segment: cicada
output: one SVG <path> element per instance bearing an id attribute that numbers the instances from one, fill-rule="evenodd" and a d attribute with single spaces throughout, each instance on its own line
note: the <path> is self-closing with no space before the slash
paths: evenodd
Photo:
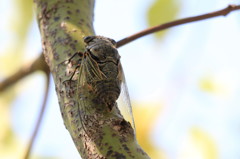
<path id="1" fill-rule="evenodd" d="M 80 99 L 78 105 L 81 111 L 83 107 L 87 107 L 84 101 L 84 93 L 81 88 L 88 86 L 96 100 L 106 106 L 109 111 L 110 111 L 115 107 L 121 106 L 119 108 L 121 113 L 127 121 L 128 120 L 131 124 L 135 130 L 135 127 L 131 104 L 127 87 L 122 67 L 120 60 L 120 56 L 116 47 L 116 42 L 112 39 L 106 37 L 100 36 L 88 36 L 83 39 L 86 45 L 84 53 L 78 52 L 71 57 L 70 60 L 76 55 L 79 55 L 78 66 L 75 68 L 79 70 L 78 71 L 77 93 Z M 72 78 L 76 71 L 76 69 L 71 77 Z"/>

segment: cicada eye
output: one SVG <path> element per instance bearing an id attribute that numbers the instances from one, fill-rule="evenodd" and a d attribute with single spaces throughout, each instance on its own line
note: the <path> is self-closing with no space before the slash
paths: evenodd
<path id="1" fill-rule="evenodd" d="M 109 38 L 109 40 L 115 47 L 117 43 L 115 40 Z"/>
<path id="2" fill-rule="evenodd" d="M 94 39 L 94 36 L 87 36 L 82 39 L 85 41 L 83 42 L 88 43 Z"/>

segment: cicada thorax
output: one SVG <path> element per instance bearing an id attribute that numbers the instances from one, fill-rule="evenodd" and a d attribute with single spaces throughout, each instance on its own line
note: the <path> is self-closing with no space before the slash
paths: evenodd
<path id="1" fill-rule="evenodd" d="M 96 65 L 97 63 L 97 72 L 100 72 L 100 78 L 95 78 L 95 79 L 91 81 L 92 88 L 97 100 L 107 105 L 110 110 L 112 109 L 112 108 L 115 104 L 120 94 L 121 88 L 121 81 L 119 78 L 119 67 L 120 57 L 117 50 L 115 45 L 116 45 L 112 39 L 107 39 L 105 38 L 101 39 L 101 37 L 96 39 L 89 37 L 91 38 L 84 41 L 87 43 L 87 52 L 92 60 L 93 60 Z"/>

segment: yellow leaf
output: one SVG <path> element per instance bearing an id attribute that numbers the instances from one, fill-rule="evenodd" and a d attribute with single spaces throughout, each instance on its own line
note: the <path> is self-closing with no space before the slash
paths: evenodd
<path id="1" fill-rule="evenodd" d="M 174 19 L 177 15 L 179 11 L 179 4 L 174 0 L 155 0 L 155 1 L 149 9 L 148 12 L 147 16 L 148 18 L 148 22 L 149 26 L 153 26 L 165 23 Z M 162 37 L 165 33 L 165 30 L 163 33 L 162 31 L 155 34 L 157 37 L 158 38 Z"/>
<path id="2" fill-rule="evenodd" d="M 183 144 L 181 146 L 180 154 L 178 158 L 181 159 L 218 159 L 218 154 L 217 147 L 213 139 L 210 135 L 199 128 L 195 127 L 194 127 L 190 129 L 189 136 L 185 139 Z"/>
<path id="3" fill-rule="evenodd" d="M 33 1 L 31 0 L 13 0 L 7 11 L 3 11 L 2 14 L 6 14 L 7 19 L 9 19 L 9 20 L 5 22 L 7 27 L 3 30 L 2 31 L 6 37 L 1 39 L 7 41 L 4 44 L 3 50 L 1 50 L 1 53 L 5 53 L 1 56 L 0 67 L 0 76 L 6 76 L 11 74 L 19 69 L 22 63 L 22 59 L 24 58 L 23 53 L 25 53 L 25 46 L 27 39 L 29 31 L 30 25 L 32 24 L 33 14 Z"/>
<path id="4" fill-rule="evenodd" d="M 25 42 L 26 36 L 29 30 L 29 27 L 32 21 L 33 17 L 33 1 L 31 0 L 15 0 L 14 6 L 15 4 L 15 10 L 14 15 L 11 19 L 11 27 L 15 32 L 17 36 L 18 40 Z"/>
<path id="5" fill-rule="evenodd" d="M 19 158 L 19 156 L 22 152 L 20 151 L 19 147 L 21 147 L 13 131 L 12 131 L 10 119 L 10 110 L 8 106 L 7 107 L 7 102 L 5 99 L 1 99 L 0 97 L 0 115 L 1 113 L 0 120 L 0 158 L 6 159 L 10 159 Z"/>
<path id="6" fill-rule="evenodd" d="M 220 95 L 222 97 L 227 97 L 231 94 L 232 90 L 230 89 L 234 88 L 234 82 L 231 78 L 227 77 L 224 77 L 222 74 L 221 76 L 217 75 L 212 75 L 214 76 L 207 76 L 200 79 L 199 84 L 200 89 L 203 91 L 217 95 Z M 227 76 L 226 74 L 225 76 Z"/>
<path id="7" fill-rule="evenodd" d="M 205 78 L 201 80 L 200 81 L 200 88 L 205 91 L 210 92 L 215 92 L 217 89 L 217 87 L 214 81 L 210 78 Z"/>
<path id="8" fill-rule="evenodd" d="M 162 106 L 162 104 L 155 102 L 157 103 L 133 103 L 133 105 L 135 105 L 133 109 L 134 116 L 137 132 L 136 130 L 137 138 L 137 139 L 139 143 L 142 147 L 148 154 L 151 158 L 158 158 L 165 159 L 166 157 L 166 155 L 163 150 L 160 149 L 155 146 L 150 137 L 150 134 L 154 125 L 156 122 L 157 117 L 161 114 Z"/>

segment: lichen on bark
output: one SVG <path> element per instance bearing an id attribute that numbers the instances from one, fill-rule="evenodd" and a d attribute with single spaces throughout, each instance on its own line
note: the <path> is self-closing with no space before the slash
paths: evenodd
<path id="1" fill-rule="evenodd" d="M 45 59 L 52 73 L 59 102 L 60 108 L 64 123 L 70 134 L 82 158 L 92 158 L 96 159 L 101 158 L 135 158 L 139 159 L 144 158 L 149 158 L 147 154 L 141 149 L 136 140 L 135 134 L 130 124 L 125 120 L 124 120 L 117 107 L 109 112 L 104 105 L 94 101 L 94 97 L 89 88 L 83 86 L 80 88 L 83 93 L 80 97 L 85 99 L 84 101 L 86 106 L 79 111 L 79 99 L 80 95 L 76 95 L 77 91 L 78 80 L 67 81 L 71 76 L 76 66 L 76 61 L 66 65 L 66 61 L 75 53 L 79 51 L 83 52 L 85 47 L 83 41 L 83 37 L 90 35 L 95 35 L 93 27 L 93 16 L 94 0 L 35 0 L 38 22 L 42 39 L 42 45 Z M 81 119 L 80 113 L 84 114 Z"/>

